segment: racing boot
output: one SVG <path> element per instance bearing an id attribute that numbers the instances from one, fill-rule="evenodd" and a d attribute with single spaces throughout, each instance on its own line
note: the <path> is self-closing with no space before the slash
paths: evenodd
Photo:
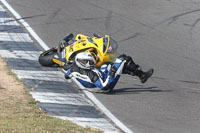
<path id="1" fill-rule="evenodd" d="M 135 64 L 131 57 L 129 56 L 127 56 L 123 54 L 124 55 L 122 55 L 117 58 L 124 60 L 126 60 L 126 63 L 124 65 L 123 74 L 128 74 L 130 75 L 139 77 L 139 78 L 141 82 L 141 83 L 145 83 L 148 79 L 149 78 L 152 76 L 154 70 L 153 69 L 147 70 L 149 71 L 144 72 L 139 65 Z"/>
<path id="2" fill-rule="evenodd" d="M 148 79 L 149 78 L 151 77 L 154 71 L 152 68 L 148 70 L 149 71 L 144 72 L 141 70 L 137 70 L 135 74 L 137 76 L 138 76 L 141 82 L 141 83 L 145 83 Z"/>

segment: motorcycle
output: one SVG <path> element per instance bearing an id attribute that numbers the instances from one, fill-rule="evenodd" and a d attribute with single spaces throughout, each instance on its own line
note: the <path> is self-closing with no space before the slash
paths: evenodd
<path id="1" fill-rule="evenodd" d="M 110 37 L 109 35 L 105 35 L 105 37 L 101 37 L 98 35 L 94 33 L 92 38 L 88 36 L 80 34 L 77 35 L 73 41 L 74 36 L 72 33 L 70 34 L 65 36 L 60 42 L 58 47 L 54 47 L 42 53 L 39 57 L 39 63 L 43 66 L 55 66 L 55 65 L 63 67 L 64 69 L 68 69 L 68 66 L 74 62 L 75 56 L 79 53 L 84 51 L 89 52 L 95 57 L 97 64 L 96 62 L 96 67 L 98 68 L 104 63 L 109 62 L 113 62 L 115 57 L 116 49 L 117 51 L 118 46 L 117 42 Z"/>

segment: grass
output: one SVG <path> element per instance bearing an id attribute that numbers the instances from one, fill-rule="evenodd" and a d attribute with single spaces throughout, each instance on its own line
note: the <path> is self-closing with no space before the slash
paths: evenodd
<path id="1" fill-rule="evenodd" d="M 16 74 L 12 72 L 10 68 L 6 65 L 5 67 L 8 75 L 10 75 L 14 77 L 15 77 L 15 78 L 18 82 L 22 82 L 21 81 L 17 76 Z"/>
<path id="2" fill-rule="evenodd" d="M 37 103 L 32 97 L 29 92 L 23 85 L 15 75 L 7 68 L 9 67 L 4 66 L 5 71 L 7 72 L 7 76 L 12 78 L 15 82 L 10 83 L 8 88 L 4 87 L 6 88 L 0 86 L 0 133 L 10 132 L 17 133 L 99 133 L 102 131 L 92 129 L 88 127 L 84 128 L 73 123 L 67 120 L 63 120 L 53 117 L 49 116 L 39 108 Z M 2 68 L 0 74 L 4 72 L 3 71 Z M 2 86 L 6 86 L 4 85 L 1 83 Z M 9 81 L 11 82 L 10 78 Z M 21 86 L 21 88 L 18 87 Z M 0 64 L 2 63 L 1 61 Z M 13 87 L 14 89 L 11 88 Z"/>
<path id="3" fill-rule="evenodd" d="M 0 86 L 0 90 L 6 89 L 4 87 Z"/>
<path id="4" fill-rule="evenodd" d="M 22 133 L 33 132 L 37 133 L 44 132 L 60 133 L 61 132 L 97 132 L 88 128 L 83 128 L 70 122 L 71 121 L 61 120 L 53 117 L 47 116 L 47 114 L 39 109 L 37 104 L 29 95 L 28 93 L 26 97 L 28 100 L 26 104 L 24 101 L 16 101 L 12 103 L 4 101 L 4 102 L 0 104 L 1 107 L 0 112 L 1 112 L 0 117 L 0 132 L 18 132 Z"/>

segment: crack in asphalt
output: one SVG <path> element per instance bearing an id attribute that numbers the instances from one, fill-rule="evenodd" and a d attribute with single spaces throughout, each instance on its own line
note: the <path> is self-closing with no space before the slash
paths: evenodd
<path id="1" fill-rule="evenodd" d="M 7 20 L 3 22 L 4 24 L 7 23 L 15 21 L 23 20 L 24 18 L 24 20 L 31 19 L 37 17 L 42 17 L 47 15 L 44 14 L 39 14 L 41 15 L 36 15 L 24 17 L 18 18 L 20 19 Z"/>
<path id="2" fill-rule="evenodd" d="M 193 30 L 195 26 L 199 23 L 200 19 L 199 17 L 192 25 L 189 26 L 191 26 L 190 30 Z"/>
<path id="3" fill-rule="evenodd" d="M 175 22 L 176 21 L 181 17 L 192 13 L 199 12 L 200 10 L 200 9 L 197 9 L 193 10 L 182 13 L 179 14 L 168 18 L 159 23 L 154 26 L 154 28 L 159 26 L 160 25 L 164 23 L 169 22 L 167 23 L 168 25 L 168 26 Z"/>
<path id="4" fill-rule="evenodd" d="M 174 22 L 179 18 L 188 14 L 194 13 L 195 12 L 199 12 L 200 10 L 200 9 L 195 9 L 197 10 L 194 10 L 183 13 L 176 15 L 167 19 L 166 21 L 169 21 L 168 23 L 168 25 L 172 24 Z M 170 21 L 168 20 L 172 20 Z"/>
<path id="5" fill-rule="evenodd" d="M 54 12 L 51 14 L 50 15 L 48 18 L 48 22 L 46 24 L 52 23 L 52 21 L 57 17 L 55 16 L 59 16 L 58 15 L 61 11 L 63 9 L 60 8 L 58 9 Z"/>
<path id="6" fill-rule="evenodd" d="M 119 43 L 132 39 L 137 37 L 141 35 L 141 33 L 135 33 L 135 34 L 126 38 L 119 41 L 117 42 Z"/>

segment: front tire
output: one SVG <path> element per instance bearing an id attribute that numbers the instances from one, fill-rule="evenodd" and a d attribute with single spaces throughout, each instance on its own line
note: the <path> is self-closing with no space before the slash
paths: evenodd
<path id="1" fill-rule="evenodd" d="M 41 54 L 40 53 L 39 59 L 40 60 L 38 60 L 41 65 L 44 66 L 52 66 L 56 63 L 53 62 L 53 58 L 56 53 L 57 52 L 51 49 L 49 50 L 48 50 L 44 52 Z"/>

